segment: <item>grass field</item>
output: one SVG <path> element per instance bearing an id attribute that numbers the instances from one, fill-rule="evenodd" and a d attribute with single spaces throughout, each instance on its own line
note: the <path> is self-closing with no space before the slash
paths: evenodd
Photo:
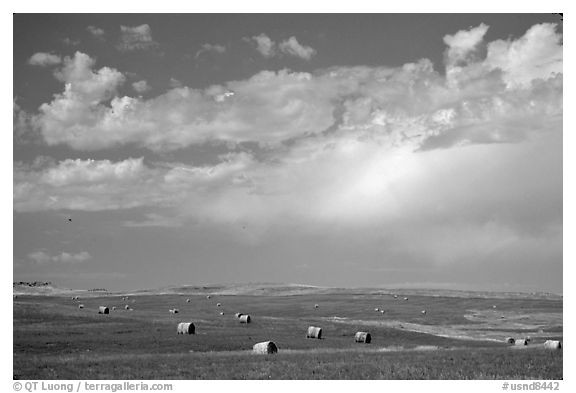
<path id="1" fill-rule="evenodd" d="M 356 291 L 330 293 L 239 295 L 214 295 L 208 300 L 205 295 L 141 293 L 122 301 L 122 295 L 86 295 L 76 302 L 68 296 L 18 296 L 14 301 L 14 367 L 14 379 L 562 379 L 562 351 L 546 351 L 541 346 L 545 339 L 562 339 L 562 300 L 518 298 L 498 299 L 412 295 L 407 301 L 387 295 Z M 276 355 L 254 355 L 250 351 L 254 343 L 273 340 L 280 349 Z M 502 342 L 505 336 L 522 337 L 531 336 L 532 340 L 528 347 L 512 347 Z M 196 335 L 176 335 L 177 322 L 194 322 Z M 306 339 L 306 329 L 311 325 L 323 327 L 323 340 Z M 370 344 L 354 343 L 354 333 L 361 330 L 369 331 L 373 337 Z M 253 318 L 251 324 L 240 324 L 234 316 L 236 312 L 249 313 Z M 119 308 L 108 315 L 97 314 L 99 304 Z M 175 307 L 181 311 L 173 315 L 167 311 Z M 384 314 L 374 311 L 375 307 L 386 310 Z M 124 310 L 126 303 L 134 310 Z"/>

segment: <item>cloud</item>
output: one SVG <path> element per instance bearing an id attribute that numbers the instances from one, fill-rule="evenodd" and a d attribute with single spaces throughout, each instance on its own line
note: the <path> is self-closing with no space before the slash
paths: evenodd
<path id="1" fill-rule="evenodd" d="M 77 53 L 73 59 L 66 58 L 64 67 L 56 74 L 65 85 L 65 91 L 48 104 L 43 104 L 34 120 L 48 145 L 65 144 L 79 150 L 92 150 L 130 144 L 156 151 L 176 150 L 213 141 L 236 143 L 251 142 L 274 146 L 289 140 L 337 131 L 396 144 L 409 144 L 414 150 L 448 147 L 458 144 L 517 142 L 527 138 L 547 123 L 561 120 L 562 106 L 562 74 L 552 73 L 543 78 L 531 79 L 531 89 L 519 89 L 508 83 L 506 73 L 486 66 L 487 59 L 470 60 L 466 65 L 449 67 L 445 76 L 437 72 L 430 61 L 423 60 L 396 68 L 376 67 L 335 67 L 308 73 L 263 71 L 247 79 L 201 89 L 182 87 L 180 81 L 172 80 L 173 89 L 164 94 L 148 99 L 115 96 L 125 77 L 117 71 L 106 67 L 93 71 L 94 62 L 88 55 Z M 473 48 L 478 40 L 472 40 L 467 45 L 459 44 L 459 48 Z M 549 64 L 546 56 L 540 59 L 544 64 Z"/>
<path id="2" fill-rule="evenodd" d="M 452 36 L 448 35 L 443 38 L 448 47 L 446 54 L 446 71 L 448 82 L 453 86 L 463 83 L 470 83 L 476 80 L 490 78 L 490 73 L 502 73 L 496 77 L 510 88 L 528 87 L 534 80 L 552 78 L 562 73 L 563 59 L 562 36 L 556 32 L 556 24 L 546 23 L 532 26 L 523 36 L 517 39 L 499 40 L 487 43 L 483 42 L 483 38 L 489 26 L 483 24 L 466 31 L 460 31 Z M 487 53 L 484 59 L 479 59 L 478 48 L 486 46 Z"/>
<path id="3" fill-rule="evenodd" d="M 104 40 L 105 38 L 105 31 L 101 28 L 95 26 L 89 25 L 86 29 L 92 36 L 99 40 Z"/>
<path id="4" fill-rule="evenodd" d="M 279 49 L 282 53 L 302 58 L 302 59 L 309 60 L 316 54 L 316 50 L 309 46 L 301 45 L 293 35 L 289 39 L 282 42 L 278 45 Z"/>
<path id="5" fill-rule="evenodd" d="M 38 52 L 31 56 L 28 61 L 28 64 L 36 66 L 46 67 L 61 64 L 62 60 L 60 56 L 54 54 L 42 52 Z"/>
<path id="6" fill-rule="evenodd" d="M 447 35 L 443 37 L 444 42 L 448 47 L 446 51 L 446 61 L 448 66 L 456 65 L 467 60 L 471 53 L 477 50 L 479 45 L 483 42 L 483 38 L 490 27 L 482 23 L 479 26 L 465 30 L 460 31 L 453 35 Z"/>
<path id="7" fill-rule="evenodd" d="M 271 40 L 268 36 L 263 33 L 259 35 L 252 37 L 256 44 L 256 50 L 263 56 L 268 58 L 273 57 L 276 53 L 276 46 L 275 42 Z"/>
<path id="8" fill-rule="evenodd" d="M 28 258 L 38 264 L 42 265 L 51 263 L 66 264 L 81 264 L 93 258 L 88 252 L 84 251 L 75 254 L 64 252 L 58 255 L 52 256 L 43 251 L 37 251 L 28 254 Z"/>
<path id="9" fill-rule="evenodd" d="M 502 70 L 505 82 L 510 86 L 525 86 L 535 79 L 546 79 L 562 72 L 563 68 L 563 52 L 561 35 L 555 31 L 557 25 L 549 23 L 533 25 L 522 37 L 516 40 L 499 40 L 492 42 L 488 45 L 488 51 L 485 63 L 488 67 Z"/>
<path id="10" fill-rule="evenodd" d="M 142 25 L 131 27 L 121 25 L 121 35 L 120 40 L 117 45 L 117 49 L 123 52 L 149 50 L 158 48 L 159 44 L 153 40 L 151 28 L 148 24 L 142 24 Z"/>
<path id="11" fill-rule="evenodd" d="M 179 80 L 175 78 L 171 77 L 169 81 L 169 84 L 172 89 L 175 89 L 183 87 L 183 83 Z"/>
<path id="12" fill-rule="evenodd" d="M 256 44 L 256 49 L 263 57 L 270 58 L 281 55 L 286 55 L 298 57 L 308 61 L 316 54 L 316 50 L 309 46 L 301 45 L 294 36 L 293 36 L 288 39 L 283 41 L 278 44 L 265 34 L 263 33 L 259 35 L 251 37 L 248 41 L 253 40 Z"/>
<path id="13" fill-rule="evenodd" d="M 80 40 L 75 40 L 68 37 L 66 37 L 62 39 L 62 43 L 68 46 L 77 46 L 80 44 Z"/>
<path id="14" fill-rule="evenodd" d="M 141 94 L 151 90 L 151 88 L 148 84 L 146 80 L 142 80 L 132 83 L 132 86 L 133 88 L 136 92 Z"/>
<path id="15" fill-rule="evenodd" d="M 33 116 L 29 113 L 23 110 L 14 99 L 13 106 L 13 139 L 15 144 L 38 143 L 42 141 L 42 136 L 34 129 L 32 120 Z"/>
<path id="16" fill-rule="evenodd" d="M 206 43 L 202 44 L 201 49 L 196 52 L 195 57 L 196 59 L 200 57 L 202 54 L 207 53 L 211 53 L 222 54 L 226 51 L 226 47 L 222 45 L 217 44 L 213 44 Z"/>
<path id="17" fill-rule="evenodd" d="M 54 100 L 50 103 L 42 104 L 39 109 L 39 114 L 33 120 L 35 127 L 41 131 L 45 141 L 49 144 L 59 143 L 63 138 L 67 139 L 74 130 L 81 128 L 82 123 L 92 123 L 100 117 L 103 109 L 100 104 L 114 96 L 118 87 L 124 83 L 125 77 L 119 72 L 106 66 L 95 72 L 91 69 L 96 61 L 83 53 L 77 52 L 72 58 L 68 57 L 64 58 L 64 66 L 55 73 L 55 77 L 65 84 L 65 90 L 60 94 L 55 95 Z M 93 135 L 97 140 L 99 136 Z"/>
<path id="18" fill-rule="evenodd" d="M 250 166 L 253 160 L 249 155 L 242 154 L 222 156 L 222 163 L 209 167 L 196 167 L 180 164 L 167 164 L 154 168 L 145 165 L 142 158 L 112 162 L 108 160 L 68 160 L 40 165 L 28 165 L 21 163 L 14 163 L 14 209 L 18 212 L 67 209 L 90 211 L 115 210 L 146 206 L 171 206 L 182 203 L 194 194 L 198 201 L 206 201 L 217 190 L 231 185 L 243 189 L 247 186 L 243 183 L 235 181 L 239 171 Z"/>

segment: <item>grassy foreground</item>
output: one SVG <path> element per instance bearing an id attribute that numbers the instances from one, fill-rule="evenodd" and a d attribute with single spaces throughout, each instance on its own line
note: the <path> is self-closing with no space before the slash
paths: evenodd
<path id="1" fill-rule="evenodd" d="M 562 379 L 562 352 L 547 352 L 541 349 L 531 349 L 515 350 L 500 348 L 495 349 L 416 351 L 377 353 L 373 352 L 302 353 L 282 353 L 266 356 L 253 355 L 249 353 L 207 353 L 147 355 L 120 355 L 36 356 L 15 358 L 16 378 L 23 377 L 27 379 L 238 379 L 455 379 Z"/>
<path id="2" fill-rule="evenodd" d="M 258 296 L 221 296 L 208 300 L 203 296 L 160 295 L 156 296 L 135 296 L 124 302 L 120 296 L 83 298 L 84 310 L 69 298 L 48 296 L 23 296 L 14 301 L 13 329 L 13 378 L 18 379 L 541 379 L 562 379 L 563 351 L 545 351 L 537 343 L 527 347 L 510 347 L 502 342 L 457 339 L 386 326 L 376 323 L 386 318 L 435 326 L 455 324 L 475 325 L 461 316 L 471 309 L 492 309 L 493 300 L 413 297 L 407 303 L 388 297 L 357 295 L 315 297 L 301 296 L 262 297 Z M 561 309 L 562 303 L 519 301 L 498 302 L 499 309 L 521 310 L 528 316 Z M 256 355 L 249 352 L 254 343 L 271 339 L 279 346 L 277 355 Z M 176 335 L 176 324 L 181 321 L 194 321 L 197 335 Z M 305 332 L 309 325 L 322 326 L 325 338 L 321 340 L 305 339 Z M 366 329 L 372 333 L 372 344 L 354 344 L 354 332 Z M 254 322 L 243 326 L 233 315 L 235 311 L 251 313 Z M 108 315 L 97 315 L 98 305 L 115 305 L 119 308 Z M 373 311 L 375 303 L 388 309 L 384 316 Z M 334 320 L 333 316 L 348 317 L 354 323 L 342 323 Z M 519 327 L 512 334 L 531 334 L 530 330 Z M 167 311 L 174 307 L 181 309 L 177 315 Z M 123 304 L 128 302 L 133 311 L 124 310 Z M 424 308 L 430 312 L 425 316 L 419 312 Z"/>

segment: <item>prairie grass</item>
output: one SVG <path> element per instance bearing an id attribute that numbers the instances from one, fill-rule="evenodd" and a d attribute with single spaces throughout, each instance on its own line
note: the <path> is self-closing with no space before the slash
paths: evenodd
<path id="1" fill-rule="evenodd" d="M 489 299 L 413 297 L 407 302 L 399 302 L 390 297 L 353 295 L 251 296 L 215 296 L 209 300 L 202 296 L 158 295 L 132 296 L 131 311 L 121 309 L 123 302 L 120 296 L 92 297 L 83 298 L 84 309 L 77 309 L 77 303 L 68 298 L 47 296 L 20 296 L 14 303 L 13 328 L 14 379 L 562 379 L 562 351 L 546 351 L 534 345 L 523 348 L 513 348 L 499 342 L 451 338 L 377 325 L 371 326 L 372 344 L 354 344 L 354 333 L 364 327 L 330 321 L 333 316 L 354 320 L 377 321 L 386 318 L 429 325 L 474 324 L 461 316 L 473 309 L 489 309 L 494 301 Z M 519 300 L 500 301 L 498 309 L 522 309 L 526 314 L 562 311 L 562 302 Z M 273 340 L 279 347 L 279 354 L 264 356 L 249 353 L 255 342 Z M 195 322 L 197 335 L 176 335 L 176 325 L 185 321 Z M 324 340 L 305 339 L 306 331 L 309 325 L 322 326 Z M 249 313 L 254 321 L 249 324 L 240 324 L 234 316 L 235 312 Z M 97 315 L 98 305 L 120 307 L 108 315 Z M 533 330 L 519 326 L 515 333 L 530 334 Z M 375 305 L 388 311 L 384 316 L 373 311 Z M 180 314 L 169 314 L 168 309 L 180 308 Z M 562 332 L 561 326 L 550 326 L 551 330 Z M 425 317 L 420 312 L 424 307 L 429 311 Z M 223 308 L 227 315 L 218 315 Z"/>

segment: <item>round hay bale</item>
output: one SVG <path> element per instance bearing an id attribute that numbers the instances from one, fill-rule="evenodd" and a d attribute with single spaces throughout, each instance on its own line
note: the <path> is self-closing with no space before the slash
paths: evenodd
<path id="1" fill-rule="evenodd" d="M 99 306 L 99 310 L 98 313 L 101 314 L 109 314 L 109 308 L 105 306 Z"/>
<path id="2" fill-rule="evenodd" d="M 217 307 L 221 307 L 221 303 L 217 303 Z"/>
<path id="3" fill-rule="evenodd" d="M 515 339 L 512 337 L 507 337 L 505 341 L 505 342 L 509 344 L 513 344 L 515 343 Z"/>
<path id="4" fill-rule="evenodd" d="M 308 329 L 306 338 L 310 338 L 321 339 L 322 333 L 322 329 L 319 327 L 310 326 Z"/>
<path id="5" fill-rule="evenodd" d="M 113 311 L 116 310 L 116 306 L 113 306 L 112 309 Z"/>
<path id="6" fill-rule="evenodd" d="M 424 315 L 427 313 L 426 310 L 422 310 L 421 313 Z"/>
<path id="7" fill-rule="evenodd" d="M 381 310 L 379 308 L 375 308 L 374 311 L 378 312 Z"/>
<path id="8" fill-rule="evenodd" d="M 398 298 L 398 295 L 397 296 L 396 294 L 392 296 L 396 299 Z"/>
<path id="9" fill-rule="evenodd" d="M 207 294 L 206 299 L 210 299 L 211 297 L 212 296 L 208 295 Z"/>
<path id="10" fill-rule="evenodd" d="M 125 310 L 129 310 L 130 308 L 130 306 L 129 305 L 125 305 L 124 309 L 125 307 Z"/>
<path id="11" fill-rule="evenodd" d="M 528 341 L 525 339 L 515 339 L 514 345 L 519 346 L 526 346 L 528 345 Z"/>
<path id="12" fill-rule="evenodd" d="M 314 306 L 315 309 L 319 308 L 319 306 L 320 305 L 316 304 Z"/>
<path id="13" fill-rule="evenodd" d="M 195 334 L 195 327 L 193 323 L 189 322 L 180 322 L 177 327 L 177 334 L 187 334 L 191 335 Z"/>
<path id="14" fill-rule="evenodd" d="M 552 350 L 562 349 L 562 345 L 561 341 L 557 340 L 546 340 L 543 345 L 545 349 L 554 349 Z"/>
<path id="15" fill-rule="evenodd" d="M 190 303 L 191 300 L 189 298 L 185 300 L 187 301 L 185 302 Z"/>
<path id="16" fill-rule="evenodd" d="M 274 354 L 278 352 L 278 349 L 275 343 L 271 341 L 265 341 L 267 342 L 262 342 L 258 343 L 253 346 L 253 352 L 257 354 Z"/>
<path id="17" fill-rule="evenodd" d="M 174 314 L 179 313 L 179 310 L 175 308 L 174 309 L 170 309 L 169 312 Z"/>
<path id="18" fill-rule="evenodd" d="M 237 318 L 239 318 L 243 315 L 245 314 L 240 313 L 236 313 L 235 316 Z"/>
<path id="19" fill-rule="evenodd" d="M 220 312 L 221 317 L 222 316 L 226 314 L 224 312 Z"/>
<path id="20" fill-rule="evenodd" d="M 244 314 L 243 314 L 238 317 L 240 323 L 245 323 L 247 324 L 251 322 L 251 318 L 250 315 Z"/>
<path id="21" fill-rule="evenodd" d="M 365 343 L 367 344 L 371 342 L 371 337 L 370 333 L 366 332 L 357 332 L 355 335 L 355 342 L 358 343 Z"/>
<path id="22" fill-rule="evenodd" d="M 403 299 L 404 301 L 408 301 L 409 300 L 408 297 L 404 297 Z"/>
<path id="23" fill-rule="evenodd" d="M 385 313 L 385 310 L 380 310 L 380 313 L 383 314 Z"/>
<path id="24" fill-rule="evenodd" d="M 83 304 L 79 304 L 78 307 L 79 309 L 83 309 L 84 307 L 84 305 Z"/>

